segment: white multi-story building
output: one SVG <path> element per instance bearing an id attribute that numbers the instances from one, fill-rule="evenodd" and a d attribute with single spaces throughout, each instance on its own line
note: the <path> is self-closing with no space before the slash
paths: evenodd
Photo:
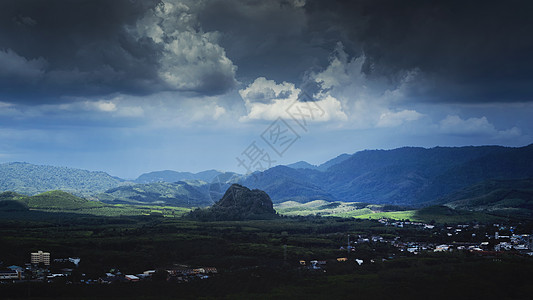
<path id="1" fill-rule="evenodd" d="M 31 263 L 33 264 L 37 264 L 42 263 L 45 265 L 50 265 L 50 253 L 48 252 L 44 252 L 39 250 L 39 251 L 35 253 L 31 253 Z"/>

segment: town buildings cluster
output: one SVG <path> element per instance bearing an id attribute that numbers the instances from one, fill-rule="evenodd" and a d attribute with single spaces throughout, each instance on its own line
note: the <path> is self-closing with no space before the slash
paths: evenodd
<path id="1" fill-rule="evenodd" d="M 498 255 L 504 253 L 510 253 L 516 255 L 533 256 L 533 235 L 517 232 L 516 227 L 507 225 L 496 224 L 486 225 L 474 224 L 436 225 L 416 222 L 382 219 L 378 221 L 383 225 L 401 228 L 411 228 L 418 230 L 426 231 L 425 240 L 416 240 L 417 235 L 398 236 L 393 234 L 360 234 L 348 235 L 347 243 L 337 248 L 342 251 L 346 251 L 346 256 L 297 261 L 300 267 L 312 270 L 326 270 L 326 266 L 330 263 L 342 263 L 351 261 L 359 265 L 394 259 L 399 256 L 418 255 L 422 253 L 441 252 L 457 252 L 461 251 L 483 255 Z M 20 281 L 27 281 L 54 282 L 59 281 L 89 284 L 107 284 L 119 282 L 134 282 L 150 280 L 158 280 L 176 282 L 188 282 L 201 279 L 207 279 L 219 272 L 215 267 L 194 267 L 176 264 L 169 267 L 147 270 L 133 274 L 125 274 L 117 268 L 102 272 L 101 276 L 91 278 L 78 272 L 74 279 L 73 273 L 77 271 L 81 259 L 77 257 L 59 258 L 52 259 L 51 253 L 39 250 L 30 254 L 30 262 L 23 266 L 7 265 L 0 261 L 0 283 Z M 381 256 L 377 252 L 374 257 L 358 257 L 360 247 L 375 250 L 379 246 L 386 246 L 378 248 L 392 250 L 388 256 Z"/>
<path id="2" fill-rule="evenodd" d="M 451 226 L 445 225 L 436 225 L 419 222 L 401 221 L 380 218 L 379 222 L 384 225 L 400 228 L 414 228 L 428 231 L 435 237 L 433 242 L 415 240 L 411 237 L 396 236 L 392 237 L 385 237 L 378 235 L 360 235 L 348 236 L 347 244 L 340 246 L 338 249 L 353 254 L 357 254 L 357 247 L 365 244 L 372 245 L 376 243 L 381 243 L 390 245 L 402 255 L 416 255 L 426 252 L 452 252 L 465 251 L 482 255 L 496 255 L 506 253 L 533 256 L 533 234 L 518 234 L 515 227 L 498 224 L 492 224 L 488 226 L 477 224 L 459 224 Z M 333 262 L 346 262 L 353 260 L 359 265 L 366 263 L 374 263 L 379 260 L 383 261 L 394 259 L 394 255 L 383 257 L 375 257 L 370 259 L 354 258 L 352 254 L 350 259 L 346 257 L 340 257 L 323 260 L 299 260 L 299 265 L 310 270 L 321 270 L 326 269 L 327 264 Z M 499 232 L 506 232 L 510 235 L 503 235 Z"/>
<path id="3" fill-rule="evenodd" d="M 349 242 L 348 249 L 355 250 L 353 246 L 357 244 L 375 242 L 388 243 L 396 248 L 401 252 L 406 252 L 414 254 L 418 254 L 422 252 L 440 252 L 463 251 L 478 252 L 482 254 L 485 252 L 492 252 L 496 253 L 506 251 L 511 251 L 517 254 L 533 256 L 533 235 L 529 234 L 521 234 L 515 233 L 516 227 L 497 224 L 487 226 L 476 224 L 459 224 L 451 226 L 437 226 L 420 222 L 398 221 L 383 219 L 378 221 L 386 226 L 392 226 L 400 228 L 412 227 L 430 231 L 438 242 L 416 241 L 409 239 L 404 239 L 399 236 L 387 239 L 377 235 L 367 236 L 363 236 L 359 235 Z M 510 235 L 503 235 L 499 233 L 502 231 L 508 232 Z M 346 249 L 344 246 L 340 249 Z"/>
<path id="4" fill-rule="evenodd" d="M 30 254 L 30 262 L 20 266 L 14 265 L 3 267 L 4 262 L 0 262 L 0 283 L 4 283 L 24 281 L 45 282 L 51 283 L 60 281 L 72 283 L 74 281 L 85 284 L 106 284 L 120 282 L 135 282 L 147 280 L 151 280 L 158 275 L 158 280 L 162 280 L 180 282 L 187 282 L 198 279 L 206 279 L 218 273 L 217 267 L 201 267 L 193 268 L 187 265 L 175 265 L 170 267 L 151 270 L 147 270 L 141 273 L 135 274 L 124 274 L 118 269 L 112 269 L 106 272 L 102 272 L 102 276 L 95 278 L 90 278 L 82 273 L 76 281 L 72 276 L 81 261 L 79 257 L 57 258 L 52 260 L 49 252 L 39 251 Z"/>

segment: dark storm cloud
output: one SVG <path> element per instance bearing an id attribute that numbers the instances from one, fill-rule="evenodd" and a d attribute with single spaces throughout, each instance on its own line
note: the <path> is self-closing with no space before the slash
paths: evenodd
<path id="1" fill-rule="evenodd" d="M 230 58 L 235 61 L 239 68 L 238 75 L 243 82 L 252 82 L 258 77 L 264 76 L 277 81 L 297 81 L 301 78 L 303 73 L 312 68 L 323 66 L 327 61 L 329 54 L 335 46 L 336 41 L 330 45 L 322 44 L 322 40 L 312 40 L 308 33 L 307 15 L 305 8 L 293 4 L 298 1 L 214 0 L 206 2 L 203 8 L 199 13 L 199 20 L 206 31 L 219 31 L 221 35 L 220 43 L 226 50 Z"/>
<path id="2" fill-rule="evenodd" d="M 406 97 L 416 101 L 466 102 L 501 101 L 532 101 L 533 95 L 533 42 L 532 1 L 492 1 L 356 0 L 352 1 L 322 0 L 293 1 L 213 0 L 201 2 L 182 0 L 187 9 L 164 13 L 143 23 L 161 26 L 155 30 L 131 33 L 137 24 L 159 1 L 116 0 L 24 1 L 9 0 L 0 2 L 0 101 L 50 102 L 63 96 L 85 96 L 121 93 L 142 95 L 164 90 L 190 91 L 198 94 L 211 95 L 225 93 L 236 85 L 235 75 L 245 85 L 262 76 L 281 82 L 288 81 L 312 90 L 317 88 L 306 79 L 311 72 L 323 70 L 329 63 L 328 59 L 340 41 L 351 57 L 366 55 L 364 73 L 370 78 L 387 78 L 392 86 L 403 79 L 406 71 L 419 70 L 419 77 L 405 89 Z M 189 30 L 188 35 L 172 32 L 173 26 L 181 30 Z M 177 50 L 172 40 L 188 45 Z M 181 20 L 197 20 L 197 23 L 180 24 Z M 164 30 L 161 37 L 156 37 L 158 30 Z M 206 31 L 219 33 L 207 36 Z"/>
<path id="3" fill-rule="evenodd" d="M 102 0 L 87 1 L 81 0 L 22 1 L 16 0 L 0 2 L 0 101 L 20 101 L 30 103 L 39 103 L 57 101 L 62 96 L 84 96 L 103 95 L 112 93 L 147 94 L 163 90 L 183 90 L 201 94 L 216 94 L 223 93 L 234 85 L 234 80 L 230 70 L 229 75 L 219 71 L 199 70 L 188 78 L 176 80 L 189 80 L 195 84 L 166 81 L 161 75 L 162 59 L 166 59 L 167 75 L 180 72 L 180 63 L 189 67 L 196 63 L 185 60 L 171 61 L 168 67 L 168 61 L 175 53 L 165 49 L 165 42 L 156 42 L 151 37 L 129 32 L 136 29 L 136 23 L 158 5 L 159 1 L 116 0 L 112 1 Z"/>
<path id="4" fill-rule="evenodd" d="M 357 1 L 308 1 L 306 7 L 309 17 L 309 31 L 318 38 L 328 39 L 328 32 L 332 33 L 329 38 L 339 38 L 352 53 L 364 52 L 367 58 L 365 72 L 369 75 L 389 75 L 393 81 L 395 74 L 402 70 L 418 69 L 427 77 L 417 91 L 412 91 L 414 96 L 441 101 L 475 102 L 480 101 L 533 101 L 533 37 L 533 22 L 531 18 L 533 11 L 533 1 L 426 1 L 422 0 L 404 1 L 391 1 L 359 0 Z"/>
<path id="5" fill-rule="evenodd" d="M 416 101 L 482 102 L 487 101 L 531 101 L 533 97 L 533 39 L 530 35 L 533 31 L 533 1 L 491 1 L 361 0 L 348 1 L 338 0 L 308 0 L 303 7 L 294 4 L 298 1 L 214 0 L 207 2 L 200 14 L 201 23 L 206 28 L 222 32 L 221 44 L 239 67 L 239 74 L 246 82 L 263 75 L 278 81 L 286 80 L 296 82 L 309 70 L 324 68 L 328 63 L 327 58 L 340 40 L 351 57 L 356 57 L 364 54 L 366 58 L 364 72 L 370 77 L 388 78 L 392 86 L 403 78 L 406 71 L 415 70 L 420 71 L 420 76 L 414 84 L 410 85 L 407 96 Z"/>
<path id="6" fill-rule="evenodd" d="M 2 100 L 6 101 L 47 102 L 64 95 L 83 96 L 103 94 L 121 91 L 128 93 L 145 93 L 162 87 L 157 77 L 157 48 L 149 39 L 135 41 L 125 33 L 124 26 L 135 22 L 146 10 L 155 5 L 154 2 L 116 1 L 53 1 L 3 1 L 0 5 L 0 59 L 3 63 L 0 69 L 0 84 Z M 4 67 L 9 61 L 11 68 Z"/>

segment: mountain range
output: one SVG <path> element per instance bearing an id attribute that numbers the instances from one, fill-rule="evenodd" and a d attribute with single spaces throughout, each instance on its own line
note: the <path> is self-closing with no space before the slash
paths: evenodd
<path id="1" fill-rule="evenodd" d="M 210 182 L 218 175 L 222 174 L 223 172 L 215 170 L 209 170 L 196 173 L 186 172 L 181 172 L 169 170 L 162 171 L 156 171 L 142 174 L 133 182 L 140 183 L 170 182 L 174 182 L 186 180 L 201 180 L 206 182 Z"/>
<path id="2" fill-rule="evenodd" d="M 520 198 L 525 201 L 522 208 L 526 210 L 533 176 L 533 145 L 518 148 L 497 146 L 441 147 L 429 148 L 407 147 L 390 150 L 366 150 L 350 154 L 344 154 L 317 166 L 302 161 L 286 166 L 276 166 L 267 170 L 246 175 L 212 170 L 197 173 L 181 172 L 167 170 L 143 174 L 133 181 L 127 181 L 104 173 L 69 168 L 35 165 L 24 163 L 0 163 L 0 191 L 12 191 L 28 195 L 32 195 L 52 190 L 62 190 L 90 199 L 96 199 L 103 202 L 187 206 L 207 206 L 219 200 L 233 183 L 237 183 L 252 189 L 264 190 L 275 203 L 290 201 L 304 203 L 317 200 L 390 204 L 415 207 L 449 203 L 455 207 L 465 207 L 460 201 L 474 205 L 474 200 L 487 195 L 487 187 L 499 181 L 498 190 L 513 189 L 501 182 L 514 182 L 520 185 Z M 507 201 L 510 196 L 506 196 L 505 203 L 519 203 Z M 491 197 L 503 192 L 495 191 Z"/>
<path id="3" fill-rule="evenodd" d="M 52 190 L 62 190 L 80 196 L 89 196 L 118 186 L 124 183 L 124 180 L 99 171 L 98 172 L 72 168 L 41 165 L 37 165 L 21 162 L 14 162 L 0 164 L 0 192 L 5 191 L 12 191 L 28 195 L 33 195 Z"/>
<path id="4" fill-rule="evenodd" d="M 496 146 L 468 147 L 438 147 L 429 149 L 408 147 L 391 150 L 368 150 L 355 153 L 348 158 L 322 171 L 315 169 L 295 169 L 285 166 L 279 166 L 244 177 L 241 182 L 245 186 L 266 191 L 272 198 L 275 203 L 291 200 L 299 202 L 306 202 L 314 200 L 328 200 L 416 206 L 423 206 L 437 203 L 442 198 L 449 194 L 472 185 L 491 179 L 520 179 L 533 178 L 533 144 L 525 147 L 515 148 Z"/>
<path id="5" fill-rule="evenodd" d="M 177 182 L 158 182 L 147 184 L 122 185 L 108 190 L 94 196 L 99 200 L 106 203 L 115 204 L 148 204 L 165 205 L 185 207 L 207 206 L 213 204 L 206 191 L 206 183 L 202 181 L 179 181 Z"/>
<path id="6" fill-rule="evenodd" d="M 450 208 L 461 210 L 480 211 L 488 212 L 500 215 L 508 215 L 528 217 L 533 217 L 533 179 L 508 180 L 489 180 L 473 185 L 450 194 L 439 200 Z"/>

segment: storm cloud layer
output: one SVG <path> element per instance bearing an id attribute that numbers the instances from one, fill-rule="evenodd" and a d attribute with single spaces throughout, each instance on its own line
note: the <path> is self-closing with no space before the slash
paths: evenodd
<path id="1" fill-rule="evenodd" d="M 31 1 L 7 0 L 0 3 L 0 95 L 4 101 L 48 102 L 65 101 L 65 96 L 83 96 L 119 93 L 142 95 L 163 91 L 177 91 L 208 95 L 225 94 L 241 81 L 247 84 L 262 76 L 279 81 L 290 81 L 305 84 L 305 77 L 309 72 L 327 65 L 329 55 L 340 41 L 348 54 L 357 57 L 364 54 L 366 59 L 363 71 L 369 77 L 386 78 L 391 85 L 402 79 L 404 72 L 415 70 L 423 74 L 405 97 L 415 101 L 473 102 L 498 101 L 531 101 L 533 58 L 532 22 L 533 4 L 527 1 L 375 1 L 369 0 L 347 1 L 251 1 L 245 0 L 177 1 L 142 1 L 138 0 L 96 1 L 73 0 Z"/>
<path id="2" fill-rule="evenodd" d="M 87 96 L 120 93 L 141 95 L 162 91 L 176 90 L 204 94 L 217 94 L 224 93 L 235 85 L 235 66 L 226 56 L 224 50 L 216 44 L 216 35 L 202 30 L 187 5 L 179 2 L 137 1 L 120 0 L 116 1 L 87 1 L 77 0 L 67 1 L 54 0 L 50 1 L 3 1 L 0 5 L 0 85 L 2 97 L 7 101 L 48 102 L 58 101 L 65 96 Z"/>
<path id="3" fill-rule="evenodd" d="M 533 82 L 533 40 L 531 36 L 533 25 L 531 18 L 533 11 L 533 3 L 529 1 L 424 1 L 420 0 L 404 1 L 311 1 L 306 4 L 313 21 L 309 23 L 319 35 L 326 28 L 338 32 L 345 44 L 355 51 L 362 50 L 368 58 L 366 69 L 367 74 L 385 74 L 392 75 L 401 70 L 417 68 L 427 77 L 413 92 L 413 96 L 421 95 L 431 99 L 460 102 L 507 101 L 531 101 L 533 95 L 530 87 Z"/>

